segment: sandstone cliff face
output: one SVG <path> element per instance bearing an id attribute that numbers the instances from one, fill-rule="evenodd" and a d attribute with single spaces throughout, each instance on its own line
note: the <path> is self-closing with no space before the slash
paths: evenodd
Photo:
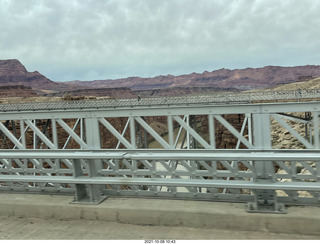
<path id="1" fill-rule="evenodd" d="M 6 86 L 15 85 L 21 85 L 30 86 L 34 88 L 47 88 L 50 86 L 54 85 L 54 82 L 50 80 L 38 72 L 37 71 L 33 72 L 28 72 L 24 66 L 17 60 L 16 59 L 13 59 L 9 60 L 0 60 L 0 82 L 1 86 L 8 85 Z"/>
<path id="2" fill-rule="evenodd" d="M 16 59 L 11 59 L 9 60 L 0 60 L 0 97 L 34 97 L 38 96 L 37 89 L 49 89 L 55 84 L 37 71 L 33 72 L 28 72 L 24 66 Z"/>
<path id="3" fill-rule="evenodd" d="M 25 83 L 27 80 L 27 73 L 28 73 L 24 66 L 17 60 L 12 59 L 14 60 L 0 60 L 0 78 L 1 84 L 21 83 Z"/>
<path id="4" fill-rule="evenodd" d="M 74 87 L 64 83 L 56 82 L 52 81 L 37 71 L 32 72 L 28 72 L 24 66 L 19 60 L 15 59 L 10 59 L 8 60 L 0 60 L 0 86 L 5 86 L 9 87 L 10 86 L 14 87 L 18 85 L 19 86 L 31 87 L 32 91 L 30 94 L 20 94 L 20 96 L 25 96 L 30 97 L 36 94 L 46 94 L 46 93 L 70 90 L 74 89 Z M 10 94 L 10 90 L 8 90 L 7 93 L 8 96 L 15 96 L 15 94 Z"/>

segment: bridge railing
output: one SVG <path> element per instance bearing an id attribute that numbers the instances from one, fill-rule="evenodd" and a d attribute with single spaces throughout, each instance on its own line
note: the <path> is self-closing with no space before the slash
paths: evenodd
<path id="1" fill-rule="evenodd" d="M 284 204 L 318 204 L 320 188 L 320 150 L 294 150 L 286 151 L 264 150 L 245 150 L 240 152 L 236 150 L 177 150 L 173 152 L 168 150 L 141 151 L 135 150 L 86 150 L 82 151 L 72 150 L 35 150 L 31 152 L 27 150 L 19 150 L 17 159 L 17 153 L 10 150 L 0 151 L 0 172 L 1 176 L 0 191 L 55 192 L 75 194 L 75 202 L 83 202 L 95 204 L 110 196 L 163 197 L 204 200 L 248 202 L 248 211 L 265 210 L 258 206 L 262 192 L 269 195 L 267 205 L 265 201 L 261 204 L 268 211 L 279 212 L 285 212 Z M 274 169 L 273 173 L 261 181 L 261 165 L 269 165 Z M 308 171 L 307 175 L 301 172 Z"/>
<path id="2" fill-rule="evenodd" d="M 82 101 L 66 101 L 54 103 L 16 104 L 1 105 L 0 116 L 0 191 L 12 191 L 66 193 L 74 193 L 76 202 L 97 203 L 110 195 L 143 197 L 147 196 L 217 201 L 248 202 L 249 211 L 263 211 L 284 212 L 284 204 L 309 204 L 320 205 L 319 190 L 320 110 L 320 102 L 282 103 L 255 103 L 255 99 L 261 99 L 248 93 L 236 98 L 230 93 L 214 97 L 207 96 L 145 99 L 133 99 Z M 261 95 L 265 99 L 288 99 L 298 94 L 296 90 L 286 95 L 267 92 Z M 278 148 L 300 148 L 299 153 L 292 149 L 287 152 Z M 229 150 L 221 148 L 234 148 L 236 151 Z M 235 104 L 241 99 L 241 104 Z M 247 104 L 248 98 L 252 104 Z"/>

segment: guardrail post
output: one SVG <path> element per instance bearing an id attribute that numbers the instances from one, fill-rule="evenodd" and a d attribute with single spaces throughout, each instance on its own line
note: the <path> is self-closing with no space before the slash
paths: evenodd
<path id="1" fill-rule="evenodd" d="M 254 202 L 249 202 L 247 208 L 248 212 L 277 213 L 285 213 L 285 208 L 283 204 L 278 203 L 277 196 L 275 190 L 258 190 L 253 190 L 255 197 Z M 271 139 L 270 118 L 269 114 L 258 113 L 260 114 L 253 114 L 253 132 L 255 149 L 261 149 L 259 150 L 267 149 L 271 149 Z M 254 181 L 261 183 L 269 183 L 274 182 L 274 175 L 275 173 L 272 161 L 255 161 L 254 164 L 256 171 L 256 175 Z"/>
<path id="2" fill-rule="evenodd" d="M 86 186 L 83 184 L 75 184 L 75 198 L 74 202 L 77 203 L 86 198 L 87 198 Z M 77 159 L 73 160 L 74 173 L 74 177 L 76 177 L 83 176 L 82 165 L 81 166 L 81 161 L 80 159 Z"/>
<path id="3" fill-rule="evenodd" d="M 103 196 L 101 186 L 92 184 L 84 186 L 80 184 L 76 184 L 76 192 L 75 199 L 74 203 L 91 204 L 98 204 L 105 200 L 107 196 Z M 87 149 L 101 149 L 99 123 L 97 118 L 85 118 L 85 124 L 86 140 L 88 147 Z M 102 163 L 100 159 L 89 159 L 88 162 L 88 177 L 95 177 L 99 175 L 99 172 L 102 168 Z M 80 161 L 74 160 L 74 176 L 76 177 L 83 176 L 83 171 L 82 166 Z"/>

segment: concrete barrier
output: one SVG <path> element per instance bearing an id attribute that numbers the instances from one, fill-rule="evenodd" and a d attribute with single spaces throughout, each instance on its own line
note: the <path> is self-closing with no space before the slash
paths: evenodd
<path id="1" fill-rule="evenodd" d="M 200 201 L 168 200 L 158 199 L 116 198 L 110 197 L 100 204 L 96 205 L 70 204 L 73 200 L 73 196 L 24 194 L 6 194 L 2 193 L 0 196 L 0 215 L 10 217 L 53 219 L 60 220 L 95 220 L 140 225 L 171 226 L 177 226 L 212 229 L 220 229 L 244 231 L 262 231 L 276 233 L 315 235 L 320 236 L 320 207 L 288 207 L 288 214 L 271 214 L 249 213 L 245 212 L 245 204 L 241 203 L 208 202 Z"/>

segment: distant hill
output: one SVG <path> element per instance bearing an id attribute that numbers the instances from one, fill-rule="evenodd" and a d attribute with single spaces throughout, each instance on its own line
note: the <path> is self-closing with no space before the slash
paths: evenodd
<path id="1" fill-rule="evenodd" d="M 127 87 L 133 90 L 143 90 L 158 89 L 178 87 L 213 87 L 219 89 L 227 89 L 248 90 L 269 88 L 279 84 L 285 84 L 300 81 L 308 80 L 313 78 L 320 77 L 320 65 L 307 65 L 305 66 L 288 67 L 272 66 L 268 66 L 261 68 L 257 68 L 237 69 L 233 70 L 225 69 L 216 70 L 211 72 L 206 71 L 200 74 L 198 73 L 194 73 L 186 75 L 175 76 L 171 75 L 148 78 L 132 77 L 121 79 L 110 80 L 77 81 L 67 82 L 68 84 L 77 85 L 88 87 Z"/>
<path id="2" fill-rule="evenodd" d="M 290 90 L 307 89 L 320 89 L 320 78 L 317 78 L 302 82 L 296 82 L 284 85 L 280 85 L 269 89 L 264 89 L 267 90 Z"/>
<path id="3" fill-rule="evenodd" d="M 50 94 L 56 96 L 63 94 L 98 96 L 109 96 L 117 98 L 130 97 L 134 97 L 138 94 L 145 96 L 172 96 L 194 94 L 207 93 L 223 91 L 241 91 L 257 89 L 267 89 L 279 85 L 292 83 L 298 81 L 301 86 L 305 81 L 320 77 L 320 65 L 311 65 L 291 67 L 268 66 L 261 68 L 257 68 L 237 69 L 233 70 L 225 69 L 216 70 L 211 72 L 206 71 L 202 73 L 194 73 L 176 76 L 170 75 L 163 76 L 163 75 L 151 78 L 131 77 L 121 79 L 107 80 L 56 82 L 49 79 L 37 71 L 29 72 L 18 59 L 10 59 L 8 60 L 0 60 L 0 86 L 2 87 L 0 97 L 7 96 L 26 96 L 27 93 L 31 96 L 38 95 L 42 96 Z M 19 88 L 23 92 L 19 93 L 14 90 Z M 126 88 L 124 90 L 118 88 Z"/>

